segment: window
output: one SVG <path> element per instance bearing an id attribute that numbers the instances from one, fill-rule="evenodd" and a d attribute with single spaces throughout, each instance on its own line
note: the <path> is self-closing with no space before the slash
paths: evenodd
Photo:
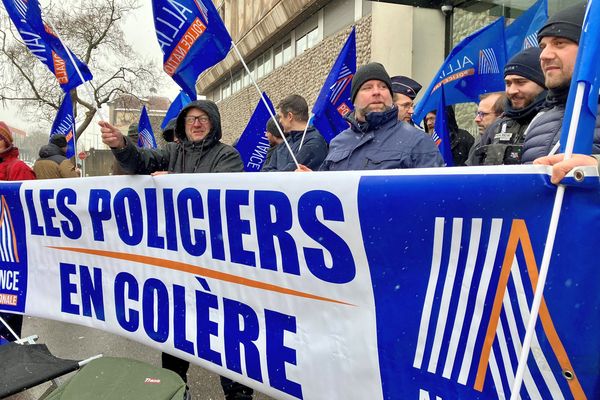
<path id="1" fill-rule="evenodd" d="M 288 41 L 283 44 L 283 64 L 284 64 L 292 60 L 293 57 L 291 43 Z"/>
<path id="2" fill-rule="evenodd" d="M 296 41 L 296 56 L 298 56 L 302 54 L 307 48 L 307 36 L 304 36 L 297 40 Z"/>
<path id="3" fill-rule="evenodd" d="M 232 91 L 231 89 L 232 94 L 236 93 L 241 90 L 242 86 L 242 75 L 240 70 L 233 78 L 232 89 Z"/>
<path id="4" fill-rule="evenodd" d="M 227 98 L 231 95 L 231 91 L 230 82 L 227 82 L 223 84 L 222 93 L 222 98 L 225 99 Z"/>
<path id="5" fill-rule="evenodd" d="M 319 39 L 318 28 L 316 28 L 306 34 L 307 40 L 307 47 L 310 48 L 314 47 L 319 41 Z"/>

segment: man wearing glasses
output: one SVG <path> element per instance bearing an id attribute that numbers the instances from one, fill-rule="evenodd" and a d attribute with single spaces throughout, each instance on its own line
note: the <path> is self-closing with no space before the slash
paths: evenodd
<path id="1" fill-rule="evenodd" d="M 406 122 L 413 125 L 412 117 L 414 113 L 414 100 L 422 87 L 418 82 L 408 77 L 399 75 L 391 78 L 392 85 L 393 99 L 394 102 L 398 108 L 398 120 Z"/>
<path id="2" fill-rule="evenodd" d="M 179 139 L 179 143 L 169 143 L 162 149 L 139 149 L 136 144 L 107 122 L 99 121 L 103 142 L 111 148 L 116 159 L 125 171 L 136 174 L 193 173 L 231 172 L 243 172 L 243 164 L 239 154 L 235 148 L 220 142 L 222 135 L 220 113 L 215 103 L 207 100 L 198 100 L 187 105 L 180 113 L 177 118 L 175 130 L 175 136 Z"/>
<path id="3" fill-rule="evenodd" d="M 138 148 L 133 141 L 107 122 L 99 121 L 103 142 L 110 147 L 120 167 L 125 171 L 132 174 L 158 175 L 170 173 L 203 173 L 226 172 L 242 172 L 244 168 L 240 155 L 235 148 L 220 142 L 222 135 L 220 114 L 216 104 L 207 100 L 197 100 L 184 107 L 177 117 L 175 127 L 175 137 L 178 141 L 171 142 L 161 149 Z M 225 378 L 221 377 L 221 384 L 227 398 L 251 399 L 253 391 L 249 388 Z M 162 353 L 162 366 L 177 373 L 187 382 L 188 362 L 166 353 Z"/>
<path id="4" fill-rule="evenodd" d="M 504 97 L 502 92 L 496 92 L 494 93 L 487 93 L 480 96 L 480 100 L 474 121 L 478 127 L 481 136 L 489 126 L 502 114 L 503 110 Z"/>

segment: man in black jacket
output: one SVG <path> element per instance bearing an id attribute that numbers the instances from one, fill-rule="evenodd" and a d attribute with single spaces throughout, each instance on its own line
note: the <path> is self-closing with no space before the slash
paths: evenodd
<path id="1" fill-rule="evenodd" d="M 528 126 L 544 105 L 547 93 L 544 83 L 544 75 L 539 61 L 541 49 L 537 47 L 533 47 L 521 51 L 509 60 L 504 69 L 504 76 L 506 91 L 506 97 L 503 114 L 486 129 L 481 140 L 481 144 L 473 154 L 471 159 L 472 165 L 486 165 L 517 164 L 521 163 L 521 153 L 525 136 Z"/>
<path id="2" fill-rule="evenodd" d="M 308 106 L 305 99 L 298 95 L 290 95 L 283 99 L 277 106 L 278 114 L 277 113 L 278 121 L 283 130 L 287 141 L 298 163 L 305 165 L 312 169 L 318 169 L 325 158 L 327 154 L 328 148 L 327 143 L 321 134 L 312 126 L 307 127 L 309 117 L 308 114 Z M 296 166 L 287 146 L 283 143 L 275 149 L 267 165 L 267 162 L 261 171 L 294 171 Z"/>
<path id="3" fill-rule="evenodd" d="M 215 103 L 205 100 L 199 100 L 191 103 L 182 109 L 176 120 L 175 135 L 180 141 L 168 143 L 163 149 L 138 148 L 136 143 L 124 135 L 116 128 L 104 121 L 99 122 L 103 142 L 110 147 L 119 165 L 124 171 L 135 174 L 196 173 L 231 172 L 240 172 L 244 171 L 242 159 L 236 149 L 220 142 L 222 135 L 220 114 Z M 223 377 L 221 383 L 227 399 L 252 399 L 253 390 Z M 172 370 L 177 373 L 187 382 L 187 373 L 190 363 L 163 352 L 162 359 L 163 367 Z"/>

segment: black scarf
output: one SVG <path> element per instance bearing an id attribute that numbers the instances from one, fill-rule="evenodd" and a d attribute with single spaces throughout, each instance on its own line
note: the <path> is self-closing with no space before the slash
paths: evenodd
<path id="1" fill-rule="evenodd" d="M 505 116 L 520 123 L 533 119 L 533 118 L 545 104 L 548 94 L 546 90 L 544 90 L 534 98 L 534 100 L 527 106 L 521 109 L 513 109 L 511 103 L 507 98 L 505 105 L 504 115 Z"/>
<path id="2" fill-rule="evenodd" d="M 566 105 L 567 100 L 570 88 L 570 86 L 566 86 L 548 90 L 548 95 L 545 102 L 545 108 L 551 108 L 558 105 Z"/>

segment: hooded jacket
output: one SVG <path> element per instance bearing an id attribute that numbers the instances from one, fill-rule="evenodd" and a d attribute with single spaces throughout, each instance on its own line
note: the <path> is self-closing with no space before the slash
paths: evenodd
<path id="1" fill-rule="evenodd" d="M 42 146 L 39 151 L 39 158 L 34 164 L 33 169 L 38 179 L 45 179 L 68 178 L 79 177 L 79 175 L 71 161 L 67 159 L 61 148 L 54 144 L 50 143 L 50 144 Z"/>
<path id="2" fill-rule="evenodd" d="M 323 137 L 314 127 L 309 127 L 306 132 L 301 150 L 300 145 L 304 131 L 292 131 L 285 136 L 299 164 L 302 164 L 313 170 L 318 170 L 327 154 L 327 143 Z M 269 160 L 261 171 L 294 171 L 296 166 L 285 143 L 281 143 L 280 145 L 276 146 Z"/>
<path id="3" fill-rule="evenodd" d="M 4 153 L 0 153 L 0 180 L 8 181 L 29 180 L 37 179 L 33 170 L 19 158 L 19 153 L 18 148 L 14 147 L 9 148 Z"/>
<path id="4" fill-rule="evenodd" d="M 322 165 L 320 170 L 329 171 L 366 170 L 377 170 L 401 168 L 411 168 L 440 167 L 445 165 L 441 155 L 432 139 L 426 134 L 410 125 L 397 119 L 398 108 L 394 106 L 389 110 L 382 112 L 371 112 L 366 115 L 366 121 L 361 123 L 350 117 L 345 118 L 350 122 L 351 127 L 337 135 L 330 143 L 329 152 Z"/>
<path id="5" fill-rule="evenodd" d="M 181 143 L 167 143 L 166 147 L 159 149 L 138 148 L 129 138 L 124 137 L 126 145 L 123 149 L 112 149 L 114 155 L 122 169 L 126 172 L 134 174 L 148 174 L 158 171 L 167 171 L 173 173 L 201 173 L 224 172 L 243 172 L 243 163 L 239 154 L 234 147 L 219 142 L 222 136 L 220 114 L 215 103 L 205 100 L 199 100 L 190 103 L 182 109 L 177 118 L 175 133 Z M 197 108 L 205 112 L 209 118 L 212 128 L 204 139 L 200 141 L 193 142 L 188 139 L 185 132 L 185 117 L 191 108 Z"/>

